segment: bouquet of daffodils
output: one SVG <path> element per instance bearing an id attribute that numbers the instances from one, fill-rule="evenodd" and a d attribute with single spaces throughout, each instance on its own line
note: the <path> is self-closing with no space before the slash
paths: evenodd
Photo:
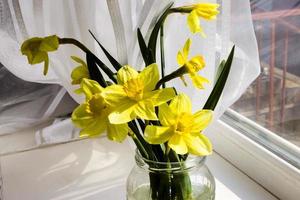
<path id="1" fill-rule="evenodd" d="M 90 32 L 99 45 L 114 68 L 114 71 L 108 67 L 92 52 L 80 42 L 72 38 L 61 38 L 55 35 L 42 38 L 36 37 L 24 41 L 21 47 L 22 54 L 26 55 L 30 64 L 44 63 L 44 74 L 47 74 L 49 62 L 49 52 L 56 51 L 60 45 L 72 44 L 84 51 L 86 57 L 85 61 L 75 56 L 70 57 L 80 65 L 71 72 L 72 84 L 80 86 L 74 92 L 85 96 L 85 101 L 72 112 L 72 122 L 81 129 L 80 137 L 95 137 L 105 133 L 110 140 L 121 142 L 127 137 L 131 137 L 142 157 L 150 161 L 165 162 L 172 164 L 172 162 L 184 162 L 190 154 L 201 156 L 212 154 L 212 146 L 210 141 L 202 132 L 212 120 L 213 112 L 222 93 L 231 65 L 234 52 L 233 48 L 227 60 L 223 60 L 219 66 L 213 89 L 202 110 L 192 113 L 192 103 L 188 96 L 172 87 L 167 87 L 166 83 L 171 80 L 180 78 L 187 87 L 185 79 L 186 74 L 190 78 L 193 85 L 188 86 L 203 89 L 210 81 L 196 73 L 205 67 L 205 58 L 200 55 L 190 57 L 189 50 L 192 43 L 191 39 L 187 39 L 182 49 L 178 50 L 177 59 L 178 65 L 172 73 L 166 75 L 164 71 L 165 65 L 163 35 L 165 19 L 176 13 L 187 14 L 187 25 L 192 33 L 200 33 L 201 37 L 206 37 L 204 31 L 200 25 L 199 20 L 214 20 L 219 12 L 218 4 L 204 3 L 179 7 L 174 7 L 171 3 L 158 18 L 154 27 L 151 31 L 149 40 L 145 41 L 141 31 L 137 29 L 137 38 L 145 66 L 142 71 L 137 71 L 132 66 L 120 64 L 96 38 L 90 30 Z M 178 184 L 168 176 L 169 181 L 162 181 L 166 176 L 157 176 L 150 178 L 153 199 L 163 199 L 162 196 L 169 192 L 167 185 Z M 179 180 L 183 182 L 177 191 L 177 199 L 188 199 L 191 194 L 191 188 L 188 174 L 183 174 Z M 160 67 L 156 61 L 158 53 L 160 57 Z M 104 79 L 103 72 L 107 75 L 108 79 Z M 160 48 L 157 48 L 157 42 L 160 42 Z"/>

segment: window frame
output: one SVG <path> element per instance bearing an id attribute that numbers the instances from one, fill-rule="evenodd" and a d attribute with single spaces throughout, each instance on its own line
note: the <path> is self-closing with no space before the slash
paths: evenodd
<path id="1" fill-rule="evenodd" d="M 229 162 L 275 196 L 281 199 L 298 199 L 300 195 L 300 169 L 299 169 L 280 157 L 263 146 L 247 136 L 239 130 L 225 122 L 222 118 L 216 121 L 207 129 L 207 133 L 213 144 L 214 150 L 222 156 Z M 254 122 L 235 112 L 236 115 L 240 118 L 258 127 L 267 134 L 273 133 Z M 287 143 L 288 142 L 278 136 L 283 142 Z M 230 108 L 227 112 L 233 112 Z M 293 145 L 290 146 L 294 149 Z"/>

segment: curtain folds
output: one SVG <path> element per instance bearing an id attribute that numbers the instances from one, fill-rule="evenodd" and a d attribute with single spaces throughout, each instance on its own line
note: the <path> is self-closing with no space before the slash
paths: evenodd
<path id="1" fill-rule="evenodd" d="M 87 45 L 89 49 L 96 53 L 108 66 L 112 67 L 88 32 L 89 28 L 99 40 L 120 63 L 129 64 L 139 69 L 143 67 L 136 37 L 136 29 L 141 28 L 143 35 L 148 38 L 155 21 L 161 12 L 172 1 L 166 0 L 130 0 L 126 1 L 116 0 L 97 1 L 93 0 L 86 1 L 76 0 L 29 0 L 25 1 L 11 0 L 0 0 L 0 62 L 3 66 L 0 70 L 0 82 L 4 85 L 15 84 L 6 89 L 0 88 L 0 134 L 11 132 L 24 127 L 33 125 L 27 121 L 31 119 L 37 124 L 43 115 L 43 120 L 57 115 L 57 107 L 62 99 L 71 99 L 60 97 L 68 93 L 74 101 L 80 103 L 83 99 L 72 92 L 77 88 L 71 84 L 70 74 L 76 64 L 71 61 L 70 56 L 74 55 L 84 58 L 84 54 L 72 46 L 61 46 L 58 51 L 50 54 L 50 61 L 49 72 L 47 76 L 42 75 L 43 66 L 34 66 L 28 65 L 26 58 L 20 54 L 20 45 L 25 38 L 36 36 L 45 36 L 55 34 L 61 37 L 73 37 Z M 212 88 L 217 66 L 221 59 L 226 58 L 232 46 L 236 45 L 236 54 L 228 82 L 221 100 L 215 112 L 215 116 L 220 116 L 244 91 L 260 72 L 256 42 L 252 24 L 249 1 L 231 0 L 211 0 L 207 2 L 215 2 L 220 4 L 221 13 L 216 21 L 200 21 L 208 37 L 204 39 L 199 35 L 191 35 L 186 24 L 186 16 L 179 14 L 171 15 L 167 20 L 165 26 L 165 39 L 166 73 L 170 72 L 177 68 L 176 59 L 177 52 L 183 45 L 186 37 L 192 37 L 192 42 L 191 56 L 201 53 L 206 58 L 207 67 L 200 73 L 210 80 L 211 84 L 207 85 L 205 90 L 197 90 L 192 87 L 185 87 L 180 80 L 176 80 L 171 83 L 192 97 L 197 110 L 202 107 Z M 175 0 L 175 5 L 181 5 L 200 1 Z M 71 112 L 73 108 L 69 107 L 59 114 Z M 27 114 L 28 110 L 38 108 L 36 113 Z M 3 120 L 8 111 L 11 120 Z M 15 89 L 25 84 L 27 88 Z M 26 108 L 18 105 L 21 101 Z M 20 113 L 24 113 L 24 117 L 20 117 Z M 6 100 L 13 97 L 14 101 Z M 15 111 L 9 110 L 12 107 Z"/>

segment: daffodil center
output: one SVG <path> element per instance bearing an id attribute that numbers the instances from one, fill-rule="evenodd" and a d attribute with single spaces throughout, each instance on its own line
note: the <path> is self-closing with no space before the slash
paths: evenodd
<path id="1" fill-rule="evenodd" d="M 128 81 L 124 84 L 124 89 L 128 97 L 132 99 L 133 100 L 139 101 L 139 100 L 143 99 L 144 84 L 140 79 L 136 78 L 137 79 L 132 79 Z"/>
<path id="2" fill-rule="evenodd" d="M 193 73 L 197 72 L 203 68 L 203 65 L 200 63 L 196 62 L 192 60 L 191 60 L 185 64 L 186 67 L 188 71 Z"/>
<path id="3" fill-rule="evenodd" d="M 177 132 L 182 133 L 189 132 L 191 122 L 193 121 L 193 116 L 191 114 L 187 113 L 183 113 L 178 116 L 178 120 L 177 124 L 176 129 Z"/>
<path id="4" fill-rule="evenodd" d="M 104 114 L 102 113 L 106 111 L 107 106 L 103 98 L 100 94 L 96 94 L 94 95 L 93 95 L 91 99 L 88 102 L 88 108 L 89 112 L 93 113 L 94 114 Z"/>

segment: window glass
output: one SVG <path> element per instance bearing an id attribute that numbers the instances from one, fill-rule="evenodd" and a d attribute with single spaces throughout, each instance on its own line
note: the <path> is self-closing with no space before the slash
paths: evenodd
<path id="1" fill-rule="evenodd" d="M 261 74 L 253 83 L 244 94 L 231 108 L 235 111 L 252 120 L 276 134 L 289 141 L 300 148 L 300 0 L 251 0 L 251 7 L 255 31 L 257 39 L 261 65 Z"/>

